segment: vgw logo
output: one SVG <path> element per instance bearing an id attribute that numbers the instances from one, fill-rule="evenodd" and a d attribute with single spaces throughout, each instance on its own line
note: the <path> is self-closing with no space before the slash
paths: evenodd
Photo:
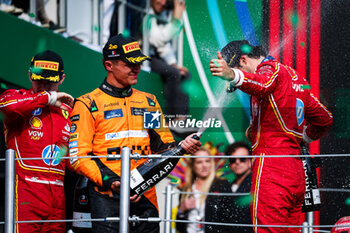
<path id="1" fill-rule="evenodd" d="M 143 127 L 146 129 L 157 129 L 161 128 L 161 114 L 158 109 L 156 112 L 146 112 L 145 110 L 144 114 L 143 123 Z"/>

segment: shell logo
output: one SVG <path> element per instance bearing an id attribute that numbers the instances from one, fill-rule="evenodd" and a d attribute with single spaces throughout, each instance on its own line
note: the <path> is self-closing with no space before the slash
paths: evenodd
<path id="1" fill-rule="evenodd" d="M 41 122 L 40 118 L 34 116 L 30 119 L 29 123 L 31 126 L 31 128 L 36 129 L 41 129 L 43 125 L 42 120 Z"/>

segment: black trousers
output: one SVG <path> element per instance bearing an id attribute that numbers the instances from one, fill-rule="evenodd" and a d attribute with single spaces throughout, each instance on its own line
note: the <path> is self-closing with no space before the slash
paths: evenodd
<path id="1" fill-rule="evenodd" d="M 96 191 L 95 190 L 95 184 L 89 182 L 89 190 L 91 210 L 91 214 L 92 218 L 119 217 L 120 203 L 119 197 L 109 197 L 108 195 L 104 195 Z M 142 196 L 139 202 L 135 203 L 130 203 L 130 216 L 135 215 L 142 218 L 153 217 L 159 217 L 158 210 L 146 197 Z M 129 225 L 129 233 L 159 233 L 160 230 L 159 223 L 151 222 L 146 222 L 140 221 L 139 223 L 133 224 L 132 221 Z M 92 233 L 119 233 L 119 222 L 92 222 Z"/>
<path id="2" fill-rule="evenodd" d="M 181 114 L 183 115 L 188 114 L 188 105 L 189 99 L 187 94 L 182 91 L 181 84 L 184 79 L 190 77 L 185 77 L 181 76 L 180 71 L 172 66 L 167 64 L 164 60 L 157 57 L 152 56 L 152 61 L 150 62 L 151 70 L 156 73 L 160 74 L 161 77 L 164 83 L 164 95 L 166 107 L 166 114 L 171 115 Z"/>

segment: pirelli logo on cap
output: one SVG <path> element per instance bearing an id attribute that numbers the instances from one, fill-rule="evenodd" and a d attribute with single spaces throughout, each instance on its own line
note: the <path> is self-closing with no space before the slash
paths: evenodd
<path id="1" fill-rule="evenodd" d="M 140 48 L 138 42 L 131 42 L 133 43 L 129 43 L 125 45 L 123 45 L 123 49 L 125 54 L 133 51 L 140 50 Z"/>
<path id="2" fill-rule="evenodd" d="M 39 68 L 47 70 L 58 71 L 59 63 L 57 62 L 45 61 L 39 60 L 34 62 L 34 66 L 35 68 Z"/>

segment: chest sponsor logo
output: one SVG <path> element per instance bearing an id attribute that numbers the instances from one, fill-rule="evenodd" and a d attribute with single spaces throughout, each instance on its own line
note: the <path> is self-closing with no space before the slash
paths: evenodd
<path id="1" fill-rule="evenodd" d="M 310 85 L 307 85 L 297 84 L 293 83 L 292 86 L 293 89 L 297 92 L 304 92 L 304 89 L 309 89 L 304 87 L 308 86 Z"/>
<path id="2" fill-rule="evenodd" d="M 141 104 L 145 103 L 143 102 L 145 101 L 137 101 L 131 100 L 130 103 Z"/>
<path id="3" fill-rule="evenodd" d="M 59 147 L 57 145 L 53 144 L 52 145 L 48 145 L 43 149 L 42 154 L 43 162 L 47 165 L 55 166 L 59 164 L 60 163 L 61 151 Z"/>
<path id="4" fill-rule="evenodd" d="M 66 118 L 64 119 L 68 119 L 69 115 L 68 111 L 62 109 L 62 115 Z"/>
<path id="5" fill-rule="evenodd" d="M 74 133 L 76 131 L 77 127 L 78 126 L 74 123 L 72 123 L 70 129 L 70 133 Z"/>
<path id="6" fill-rule="evenodd" d="M 70 131 L 70 128 L 68 123 L 67 123 L 64 129 L 68 132 Z"/>
<path id="7" fill-rule="evenodd" d="M 32 115 L 37 116 L 41 114 L 42 112 L 42 108 L 39 108 L 35 109 L 32 113 Z"/>
<path id="8" fill-rule="evenodd" d="M 79 147 L 78 146 L 78 141 L 73 141 L 69 142 L 69 148 Z"/>
<path id="9" fill-rule="evenodd" d="M 28 133 L 30 137 L 31 140 L 38 140 L 42 138 L 44 133 L 39 131 L 33 131 L 29 130 Z"/>
<path id="10" fill-rule="evenodd" d="M 80 119 L 80 115 L 78 114 L 76 115 L 74 115 L 70 118 L 71 122 L 76 121 L 78 121 Z"/>
<path id="11" fill-rule="evenodd" d="M 104 108 L 116 106 L 120 105 L 119 104 L 119 102 L 115 102 L 115 103 L 104 104 Z"/>
<path id="12" fill-rule="evenodd" d="M 104 119 L 108 120 L 109 119 L 121 117 L 123 117 L 123 114 L 122 109 L 114 109 L 116 110 L 104 111 Z"/>
<path id="13" fill-rule="evenodd" d="M 131 130 L 127 131 L 122 131 L 114 133 L 111 133 L 105 134 L 105 140 L 111 140 L 127 138 L 147 138 L 148 136 L 148 132 L 145 130 Z"/>
<path id="14" fill-rule="evenodd" d="M 296 101 L 296 114 L 297 120 L 299 127 L 304 121 L 304 105 L 303 101 L 297 98 Z"/>
<path id="15" fill-rule="evenodd" d="M 62 130 L 62 134 L 70 135 L 70 127 L 68 123 L 67 123 L 64 128 L 64 130 Z"/>
<path id="16" fill-rule="evenodd" d="M 131 107 L 131 114 L 137 116 L 143 116 L 145 111 L 147 111 L 147 109 L 145 108 L 135 108 Z"/>
<path id="17" fill-rule="evenodd" d="M 70 136 L 70 140 L 75 140 L 79 138 L 79 133 L 74 133 L 76 134 L 71 134 Z"/>
<path id="18" fill-rule="evenodd" d="M 147 129 L 157 129 L 161 128 L 161 114 L 158 110 L 155 112 L 144 112 L 143 125 L 144 128 Z"/>
<path id="19" fill-rule="evenodd" d="M 62 136 L 62 139 L 66 142 L 70 141 L 69 140 L 69 138 L 65 136 Z"/>
<path id="20" fill-rule="evenodd" d="M 33 116 L 34 117 L 30 118 L 29 123 L 30 124 L 32 129 L 41 129 L 43 125 L 42 120 L 41 122 L 40 118 Z"/>

